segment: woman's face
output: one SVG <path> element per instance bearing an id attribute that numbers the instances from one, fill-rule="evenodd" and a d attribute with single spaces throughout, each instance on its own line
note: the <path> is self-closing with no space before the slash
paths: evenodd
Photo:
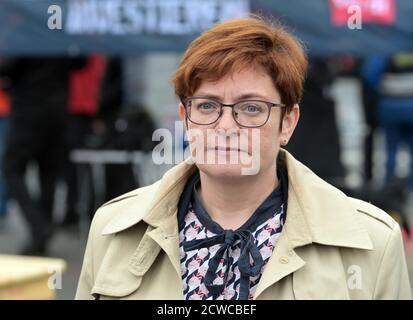
<path id="1" fill-rule="evenodd" d="M 290 113 L 284 116 L 283 126 L 280 132 L 281 107 L 270 108 L 270 114 L 267 122 L 259 128 L 250 128 L 240 127 L 234 119 L 231 108 L 224 107 L 222 115 L 216 122 L 208 125 L 199 125 L 187 120 L 189 141 L 192 157 L 199 170 L 210 176 L 221 177 L 238 177 L 244 175 L 257 174 L 275 166 L 275 160 L 282 142 L 290 139 L 299 117 L 299 108 L 297 104 Z M 199 97 L 208 97 L 225 104 L 234 104 L 241 100 L 259 100 L 274 103 L 282 103 L 279 92 L 275 87 L 270 76 L 261 68 L 251 68 L 229 74 L 215 82 L 204 81 L 192 96 Z M 180 103 L 180 117 L 184 120 L 186 110 L 184 106 Z"/>

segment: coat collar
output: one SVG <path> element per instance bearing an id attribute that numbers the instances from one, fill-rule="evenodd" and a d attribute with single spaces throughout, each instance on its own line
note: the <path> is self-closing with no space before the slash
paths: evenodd
<path id="1" fill-rule="evenodd" d="M 284 229 L 287 234 L 293 248 L 299 247 L 312 243 L 335 246 L 373 250 L 372 243 L 366 230 L 358 220 L 356 209 L 349 199 L 345 194 L 321 179 L 284 149 L 281 149 L 279 156 L 286 166 L 288 174 L 288 207 L 287 218 Z M 120 232 L 136 224 L 142 220 L 156 229 L 160 227 L 171 236 L 178 234 L 177 221 L 170 219 L 175 214 L 179 199 L 188 178 L 197 168 L 187 160 L 170 170 L 154 185 L 130 193 L 133 201 L 125 201 L 125 205 L 111 221 L 107 224 L 102 233 L 105 235 Z M 122 198 L 117 199 L 122 200 L 126 195 Z"/>
<path id="2" fill-rule="evenodd" d="M 189 160 L 186 160 L 165 173 L 163 177 L 152 185 L 138 189 L 107 202 L 102 207 L 108 206 L 117 202 L 120 203 L 124 200 L 130 198 L 131 201 L 124 201 L 126 205 L 116 209 L 117 213 L 115 217 L 109 221 L 102 231 L 102 235 L 107 235 L 117 233 L 127 229 L 140 222 L 143 221 L 155 228 L 159 227 L 173 214 L 177 207 L 180 196 L 190 175 L 197 169 Z"/>

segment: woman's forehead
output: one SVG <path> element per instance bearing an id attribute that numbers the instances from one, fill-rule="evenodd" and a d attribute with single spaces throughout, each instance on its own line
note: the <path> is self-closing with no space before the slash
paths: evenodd
<path id="1" fill-rule="evenodd" d="M 213 98 L 220 99 L 229 98 L 236 99 L 253 98 L 251 97 L 266 99 L 272 98 L 273 99 L 279 97 L 279 92 L 275 87 L 271 77 L 262 69 L 251 68 L 234 71 L 217 80 L 203 80 L 194 93 L 194 95 L 200 96 L 207 96 Z"/>

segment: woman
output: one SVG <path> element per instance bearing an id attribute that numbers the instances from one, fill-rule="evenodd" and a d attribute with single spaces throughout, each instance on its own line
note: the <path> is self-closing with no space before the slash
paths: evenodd
<path id="1" fill-rule="evenodd" d="M 77 294 L 78 299 L 348 299 L 402 299 L 411 297 L 410 289 L 399 226 L 387 214 L 370 204 L 349 197 L 322 180 L 281 147 L 287 144 L 298 122 L 300 98 L 307 65 L 306 55 L 300 43 L 286 31 L 259 18 L 254 17 L 228 21 L 214 26 L 192 42 L 173 78 L 175 91 L 180 100 L 179 112 L 190 137 L 191 157 L 166 173 L 160 181 L 112 200 L 99 209 L 92 224 Z"/>

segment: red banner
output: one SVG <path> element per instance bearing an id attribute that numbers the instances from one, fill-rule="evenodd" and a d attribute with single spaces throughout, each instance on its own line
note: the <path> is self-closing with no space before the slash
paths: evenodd
<path id="1" fill-rule="evenodd" d="M 377 23 L 389 25 L 394 24 L 396 15 L 395 0 L 329 0 L 329 4 L 331 13 L 331 20 L 333 25 L 338 26 L 347 25 L 348 21 L 351 16 L 360 12 L 361 14 L 362 23 Z"/>

